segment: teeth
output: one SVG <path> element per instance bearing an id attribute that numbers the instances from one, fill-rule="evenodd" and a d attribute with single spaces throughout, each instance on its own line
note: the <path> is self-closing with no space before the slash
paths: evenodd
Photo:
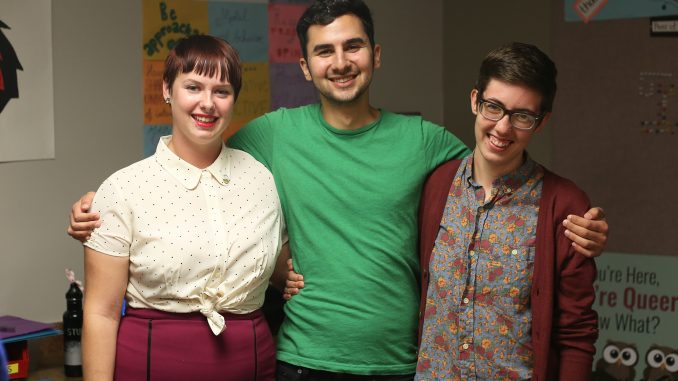
<path id="1" fill-rule="evenodd" d="M 510 143 L 510 141 L 505 140 L 501 140 L 491 135 L 490 136 L 490 142 L 494 145 L 498 147 L 503 148 L 507 147 Z"/>
<path id="2" fill-rule="evenodd" d="M 350 77 L 336 78 L 332 79 L 332 81 L 340 83 L 344 83 L 349 81 L 353 79 L 354 77 L 352 76 Z"/>
<path id="3" fill-rule="evenodd" d="M 208 123 L 213 122 L 217 119 L 215 118 L 209 117 L 195 116 L 194 117 L 197 121 L 202 122 Z"/>

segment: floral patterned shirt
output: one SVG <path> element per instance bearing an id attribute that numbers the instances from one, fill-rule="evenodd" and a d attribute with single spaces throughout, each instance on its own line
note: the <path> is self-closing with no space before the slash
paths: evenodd
<path id="1" fill-rule="evenodd" d="M 485 201 L 485 190 L 472 179 L 473 155 L 463 159 L 451 187 L 429 267 L 430 277 L 416 380 L 529 380 L 532 375 L 531 322 L 530 292 L 532 283 L 537 221 L 542 188 L 543 168 L 528 157 L 519 169 L 494 181 L 489 201 Z"/>

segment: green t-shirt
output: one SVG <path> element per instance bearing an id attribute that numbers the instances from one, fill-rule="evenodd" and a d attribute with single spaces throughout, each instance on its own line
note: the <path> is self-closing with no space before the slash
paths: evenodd
<path id="1" fill-rule="evenodd" d="M 380 120 L 356 130 L 337 130 L 323 120 L 319 103 L 294 109 L 280 109 L 252 121 L 228 141 L 231 146 L 248 152 L 270 169 L 274 177 L 285 215 L 295 270 L 304 276 L 305 288 L 285 306 L 286 317 L 279 331 L 277 359 L 313 369 L 358 374 L 405 374 L 415 372 L 419 292 L 419 269 L 417 249 L 417 214 L 422 184 L 429 172 L 447 159 L 465 157 L 469 152 L 462 142 L 441 127 L 416 117 L 399 115 L 382 110 Z"/>

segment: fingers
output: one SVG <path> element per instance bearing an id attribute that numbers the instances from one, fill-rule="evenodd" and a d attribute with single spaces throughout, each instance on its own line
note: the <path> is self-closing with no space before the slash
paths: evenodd
<path id="1" fill-rule="evenodd" d="M 606 220 L 592 220 L 573 215 L 569 215 L 562 223 L 566 227 L 565 236 L 572 241 L 572 245 L 575 251 L 588 257 L 596 257 L 601 255 L 607 241 L 607 236 L 608 226 Z"/>
<path id="2" fill-rule="evenodd" d="M 87 231 L 76 231 L 74 230 L 69 226 L 67 230 L 67 234 L 73 238 L 83 243 L 88 240 L 91 234 L 91 232 Z"/>
<path id="3" fill-rule="evenodd" d="M 83 213 L 80 208 L 78 201 L 72 208 L 70 216 L 70 224 L 67 230 L 67 234 L 76 239 L 82 242 L 86 241 L 90 236 L 92 231 L 95 228 L 100 226 L 99 213 Z"/>
<path id="4" fill-rule="evenodd" d="M 286 261 L 288 268 L 288 274 L 287 278 L 283 292 L 283 299 L 289 300 L 295 295 L 299 294 L 300 290 L 304 287 L 303 276 L 299 274 L 294 271 L 292 259 L 291 258 Z"/>
<path id="5" fill-rule="evenodd" d="M 604 220 L 605 218 L 605 213 L 603 209 L 599 207 L 593 207 L 586 212 L 584 216 L 586 219 L 593 220 Z"/>
<path id="6" fill-rule="evenodd" d="M 80 198 L 80 200 L 74 204 L 74 207 L 79 204 L 80 206 L 80 210 L 83 212 L 87 212 L 91 206 L 93 199 L 95 195 L 95 192 L 88 192 Z"/>
<path id="7" fill-rule="evenodd" d="M 289 281 L 289 279 L 286 283 L 286 286 L 283 291 L 283 299 L 288 300 L 289 300 L 295 295 L 299 294 L 300 290 L 300 289 L 304 287 L 303 282 L 303 281 L 299 282 Z"/>

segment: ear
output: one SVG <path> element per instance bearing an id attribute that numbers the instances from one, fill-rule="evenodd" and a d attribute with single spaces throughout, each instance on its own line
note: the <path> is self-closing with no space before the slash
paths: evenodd
<path id="1" fill-rule="evenodd" d="M 478 90 L 474 88 L 471 92 L 470 94 L 471 110 L 474 115 L 477 115 L 477 106 Z"/>
<path id="2" fill-rule="evenodd" d="M 376 69 L 380 67 L 381 65 L 381 48 L 380 44 L 375 44 L 375 46 L 373 50 L 373 67 Z"/>
<path id="3" fill-rule="evenodd" d="M 168 86 L 168 84 L 164 81 L 163 80 L 162 89 L 163 95 L 163 99 L 171 98 L 171 90 Z"/>
<path id="4" fill-rule="evenodd" d="M 548 122 L 550 118 L 552 113 L 551 112 L 547 112 L 543 117 L 540 122 L 536 129 L 535 128 L 534 133 L 537 133 L 541 131 L 544 125 Z"/>
<path id="5" fill-rule="evenodd" d="M 312 81 L 312 77 L 310 72 L 310 68 L 308 67 L 308 63 L 306 59 L 302 57 L 302 58 L 299 59 L 299 63 L 302 71 L 306 80 L 308 81 Z"/>

